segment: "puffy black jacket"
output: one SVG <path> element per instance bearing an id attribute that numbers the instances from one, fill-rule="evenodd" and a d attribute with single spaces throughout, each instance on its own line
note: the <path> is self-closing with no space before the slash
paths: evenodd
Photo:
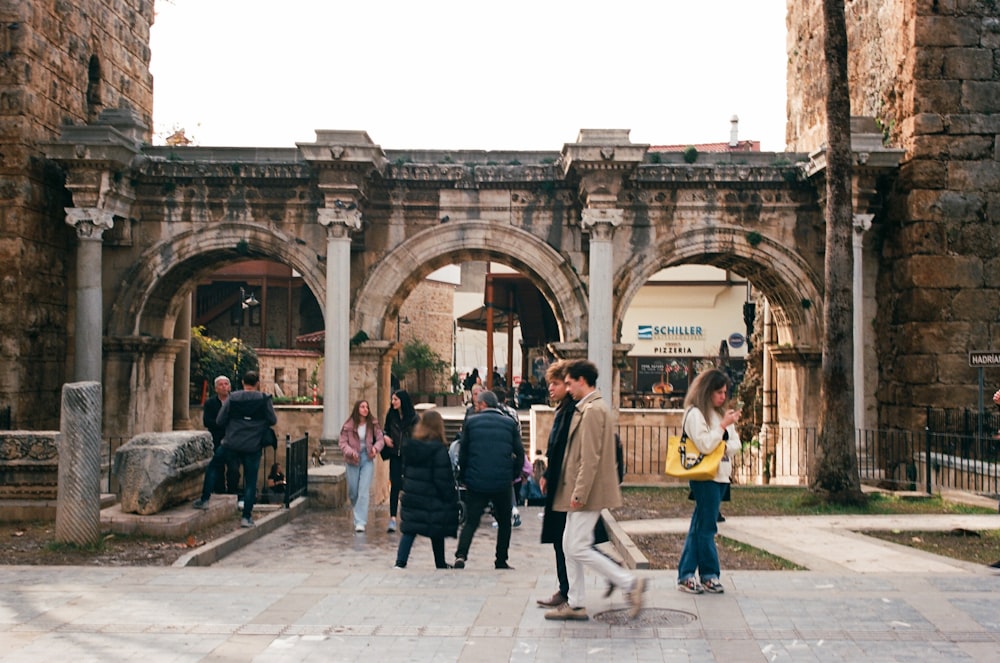
<path id="1" fill-rule="evenodd" d="M 402 447 L 402 455 L 405 472 L 401 502 L 401 531 L 406 534 L 421 535 L 432 537 L 456 537 L 458 521 L 457 492 L 447 448 L 442 441 L 434 440 L 406 439 Z"/>
<path id="2" fill-rule="evenodd" d="M 267 428 L 276 424 L 277 420 L 272 401 L 271 396 L 255 390 L 243 390 L 233 392 L 222 405 L 217 420 L 219 426 L 225 427 L 226 432 L 222 445 L 235 451 L 250 453 L 260 451 L 264 433 Z"/>
<path id="3" fill-rule="evenodd" d="M 488 408 L 468 417 L 463 428 L 459 454 L 460 480 L 466 487 L 476 492 L 487 493 L 498 492 L 512 485 L 513 479 L 520 474 L 524 461 L 524 452 L 517 425 L 510 417 L 496 409 Z"/>

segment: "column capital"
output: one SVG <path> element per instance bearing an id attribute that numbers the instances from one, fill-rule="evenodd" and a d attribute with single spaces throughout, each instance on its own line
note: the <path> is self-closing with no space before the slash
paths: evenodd
<path id="1" fill-rule="evenodd" d="M 594 239 L 610 239 L 614 229 L 623 223 L 624 217 L 624 211 L 620 209 L 602 209 L 586 208 L 582 210 L 581 226 L 583 230 L 590 233 Z"/>
<path id="2" fill-rule="evenodd" d="M 317 209 L 319 223 L 335 236 L 347 236 L 352 231 L 359 231 L 362 226 L 362 215 L 354 203 L 346 204 L 336 201 L 339 205 L 329 208 L 321 208 Z"/>
<path id="3" fill-rule="evenodd" d="M 76 229 L 78 238 L 98 240 L 102 239 L 103 231 L 112 229 L 114 225 L 113 212 L 97 208 L 79 207 L 65 207 L 66 217 L 65 222 Z"/>
<path id="4" fill-rule="evenodd" d="M 855 233 L 859 235 L 871 229 L 874 216 L 874 214 L 866 213 L 865 214 L 855 213 L 853 216 L 853 229 Z"/>

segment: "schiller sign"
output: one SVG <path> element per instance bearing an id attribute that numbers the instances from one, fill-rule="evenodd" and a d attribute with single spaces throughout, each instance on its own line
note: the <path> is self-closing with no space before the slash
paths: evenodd
<path id="1" fill-rule="evenodd" d="M 1000 367 L 1000 351 L 974 351 L 969 353 L 969 363 L 970 367 Z"/>

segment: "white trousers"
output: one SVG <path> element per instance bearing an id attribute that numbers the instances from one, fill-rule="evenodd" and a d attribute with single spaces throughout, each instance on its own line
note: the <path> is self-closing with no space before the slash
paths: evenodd
<path id="1" fill-rule="evenodd" d="M 633 574 L 593 548 L 594 538 L 594 529 L 600 516 L 598 511 L 568 511 L 563 536 L 563 547 L 566 559 L 569 584 L 568 602 L 571 607 L 584 607 L 585 591 L 584 566 L 589 567 L 612 583 L 623 592 L 631 591 L 634 587 L 637 578 Z"/>

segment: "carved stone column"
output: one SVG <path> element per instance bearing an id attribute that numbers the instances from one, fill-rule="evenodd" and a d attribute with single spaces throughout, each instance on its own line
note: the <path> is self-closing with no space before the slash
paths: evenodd
<path id="1" fill-rule="evenodd" d="M 192 311 L 192 296 L 190 292 L 185 298 L 175 324 L 174 338 L 187 344 L 188 350 L 177 353 L 174 368 L 173 430 L 186 430 L 191 429 L 190 414 L 190 354 Z"/>
<path id="2" fill-rule="evenodd" d="M 103 232 L 112 228 L 114 224 L 112 213 L 98 208 L 65 207 L 67 224 L 75 228 L 79 242 L 77 252 L 75 327 L 74 338 L 74 380 L 78 382 L 102 382 L 103 301 L 102 296 L 102 244 Z"/>
<path id="3" fill-rule="evenodd" d="M 319 208 L 318 220 L 327 230 L 324 368 L 324 400 L 321 441 L 325 445 L 331 444 L 339 435 L 339 429 L 348 414 L 349 389 L 350 329 L 350 232 L 360 230 L 362 223 L 361 214 L 354 203 L 347 204 L 338 202 L 333 208 Z"/>
<path id="4" fill-rule="evenodd" d="M 622 209 L 589 209 L 583 209 L 581 227 L 590 234 L 589 263 L 589 277 L 588 357 L 597 367 L 599 376 L 597 385 L 606 399 L 613 400 L 613 311 L 612 292 L 614 265 L 612 241 L 614 229 L 623 222 L 623 213 Z"/>
<path id="5" fill-rule="evenodd" d="M 865 320 L 869 317 L 865 315 L 864 246 L 864 233 L 872 227 L 873 214 L 854 214 L 852 239 L 853 257 L 853 288 L 852 292 L 853 308 L 853 340 L 854 413 L 855 427 L 863 431 L 868 428 L 866 420 L 866 394 L 865 351 L 870 338 L 866 331 Z M 862 434 L 858 439 L 865 439 Z"/>

